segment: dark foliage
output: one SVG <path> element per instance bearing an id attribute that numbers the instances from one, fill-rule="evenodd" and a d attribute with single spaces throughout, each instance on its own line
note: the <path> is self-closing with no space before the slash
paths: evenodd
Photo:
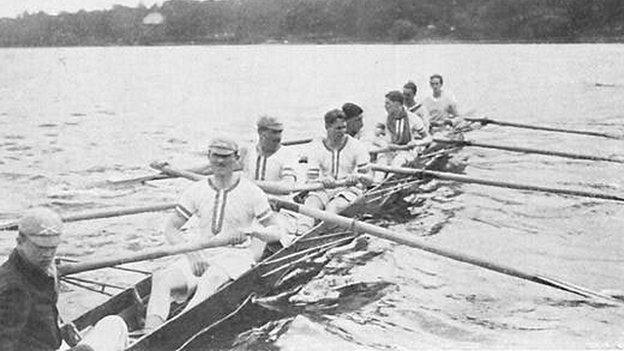
<path id="1" fill-rule="evenodd" d="M 204 1 L 170 0 L 160 6 L 131 8 L 123 6 L 114 6 L 111 10 L 60 14 L 53 16 L 44 13 L 24 14 L 15 19 L 0 19 L 0 46 L 140 45 L 211 43 L 314 42 L 326 43 L 341 42 L 397 42 L 427 40 L 531 41 L 536 42 L 619 41 L 624 38 L 624 1 L 618 0 L 371 0 L 210 0 Z M 154 13 L 162 14 L 164 21 L 159 24 L 144 22 L 145 17 Z"/>

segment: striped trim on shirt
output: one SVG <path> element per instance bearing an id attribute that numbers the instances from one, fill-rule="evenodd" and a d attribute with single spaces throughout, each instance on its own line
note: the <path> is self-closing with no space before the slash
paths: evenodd
<path id="1" fill-rule="evenodd" d="M 211 225 L 211 229 L 212 233 L 216 235 L 222 230 L 225 213 L 225 207 L 227 203 L 227 196 L 229 192 L 235 188 L 240 182 L 240 177 L 230 188 L 224 189 L 219 189 L 213 184 L 211 179 L 208 177 L 208 183 L 216 192 L 214 201 L 213 206 L 213 212 Z"/>

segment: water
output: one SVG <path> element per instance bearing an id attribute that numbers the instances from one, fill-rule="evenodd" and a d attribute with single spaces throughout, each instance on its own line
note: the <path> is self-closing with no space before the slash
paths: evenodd
<path id="1" fill-rule="evenodd" d="M 410 79 L 418 83 L 420 95 L 428 91 L 427 79 L 434 72 L 445 76 L 445 87 L 458 97 L 461 112 L 505 120 L 624 134 L 624 47 L 620 45 L 566 45 L 262 46 L 0 49 L 0 213 L 1 221 L 15 219 L 24 208 L 44 204 L 64 213 L 115 206 L 130 206 L 173 200 L 187 183 L 183 180 L 159 181 L 150 185 L 118 189 L 93 186 L 102 181 L 150 173 L 148 161 L 165 159 L 180 167 L 205 163 L 200 154 L 209 138 L 220 133 L 251 141 L 256 117 L 262 113 L 276 114 L 286 120 L 285 140 L 322 134 L 322 114 L 348 100 L 364 106 L 367 127 L 384 120 L 383 94 Z M 585 303 L 573 295 L 378 240 L 371 240 L 370 255 L 341 258 L 299 296 L 304 312 L 241 336 L 236 348 L 315 349 L 512 348 L 624 348 L 624 309 Z M 470 185 L 444 184 L 431 192 L 409 222 L 390 226 L 393 230 L 410 232 L 426 241 L 529 271 L 537 271 L 597 290 L 624 288 L 623 206 L 613 202 Z M 461 151 L 470 160 L 466 173 L 470 176 L 622 194 L 622 164 L 579 161 L 474 148 Z M 82 258 L 131 251 L 160 245 L 163 214 L 149 214 L 68 224 L 61 254 Z M 489 126 L 469 135 L 477 141 L 610 156 L 624 156 L 624 143 L 616 140 Z M 68 287 L 62 297 L 62 312 L 68 319 L 106 299 L 101 296 Z M 136 274 L 105 270 L 85 275 L 125 286 L 138 279 Z M 378 292 L 369 296 L 354 288 L 341 295 L 338 288 L 353 284 L 382 284 Z M 316 296 L 334 297 L 343 308 L 331 311 L 315 307 Z M 5 232 L 0 239 L 0 256 L 6 257 L 14 245 L 13 233 Z M 163 261 L 133 265 L 147 270 Z"/>

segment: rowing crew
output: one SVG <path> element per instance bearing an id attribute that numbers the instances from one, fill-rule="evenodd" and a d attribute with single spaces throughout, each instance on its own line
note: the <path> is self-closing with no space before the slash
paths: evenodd
<path id="1" fill-rule="evenodd" d="M 297 179 L 293 157 L 281 145 L 282 123 L 274 117 L 263 116 L 258 121 L 258 144 L 240 151 L 235 141 L 221 138 L 213 140 L 208 147 L 208 156 L 212 173 L 206 180 L 194 183 L 181 196 L 165 227 L 165 235 L 170 244 L 176 245 L 184 241 L 181 230 L 192 217 L 198 218 L 197 228 L 185 240 L 204 241 L 214 237 L 228 238 L 230 245 L 191 253 L 167 267 L 154 273 L 145 322 L 146 329 L 155 329 L 164 324 L 170 314 L 171 298 L 183 302 L 191 298 L 184 310 L 192 308 L 206 299 L 225 283 L 236 279 L 261 259 L 266 243 L 279 241 L 286 245 L 289 241 L 284 218 L 288 213 L 276 213 L 271 209 L 267 196 L 252 180 L 294 183 Z M 329 110 L 324 116 L 325 137 L 312 142 L 307 153 L 306 181 L 323 183 L 323 189 L 308 193 L 304 200 L 306 206 L 338 213 L 353 202 L 374 179 L 369 166 L 369 150 L 359 138 L 362 126 L 363 110 L 355 104 L 347 103 L 340 109 Z M 386 94 L 387 128 L 392 139 L 389 145 L 399 150 L 404 145 L 406 149 L 398 151 L 394 158 L 402 164 L 415 160 L 417 153 L 409 150 L 432 142 L 428 126 L 417 114 L 407 111 L 403 94 L 397 90 Z M 313 226 L 314 218 L 300 218 L 295 233 L 305 232 Z M 243 172 L 235 172 L 239 161 L 243 166 Z"/>
<path id="2" fill-rule="evenodd" d="M 168 218 L 164 232 L 168 242 L 175 245 L 187 241 L 204 241 L 216 236 L 228 239 L 228 246 L 191 253 L 169 266 L 155 272 L 152 278 L 152 290 L 148 305 L 145 326 L 149 329 L 158 328 L 169 317 L 170 297 L 183 301 L 191 297 L 186 309 L 203 301 L 227 281 L 235 279 L 260 259 L 265 243 L 279 241 L 287 245 L 290 238 L 282 217 L 271 209 L 267 196 L 252 180 L 292 183 L 297 181 L 293 156 L 280 146 L 283 125 L 276 118 L 262 117 L 258 122 L 259 142 L 253 147 L 241 150 L 234 141 L 221 138 L 215 139 L 209 144 L 208 155 L 212 174 L 204 181 L 194 183 L 180 197 L 175 210 Z M 55 350 L 59 349 L 84 350 L 121 350 L 128 344 L 127 327 L 121 317 L 109 316 L 104 318 L 82 337 L 75 330 L 72 337 L 63 338 L 70 344 L 62 343 L 58 312 L 56 308 L 58 279 L 54 259 L 62 231 L 62 223 L 58 214 L 46 209 L 34 209 L 27 212 L 19 222 L 17 245 L 10 257 L 0 268 L 0 350 Z M 364 112 L 358 105 L 347 103 L 342 108 L 329 111 L 324 117 L 326 137 L 312 143 L 306 175 L 309 181 L 322 182 L 323 189 L 308 194 L 304 201 L 307 206 L 338 212 L 348 206 L 373 180 L 369 167 L 369 147 L 359 139 Z M 412 82 L 405 85 L 403 93 L 395 91 L 386 94 L 387 123 L 376 127 L 376 134 L 370 145 L 385 145 L 397 151 L 393 162 L 408 162 L 418 154 L 407 149 L 426 145 L 431 142 L 428 126 L 454 117 L 454 108 L 438 94 L 442 81 L 441 77 L 432 76 L 431 83 L 434 90 L 433 109 L 427 110 L 433 118 L 429 122 L 413 99 L 416 89 Z M 198 225 L 186 235 L 182 234 L 184 226 L 191 217 L 197 217 Z M 309 227 L 313 225 L 312 219 L 303 218 L 301 222 Z M 386 130 L 391 134 L 387 144 L 383 138 Z M 243 172 L 237 172 L 239 163 L 243 163 Z M 343 179 L 348 185 L 337 187 Z"/>

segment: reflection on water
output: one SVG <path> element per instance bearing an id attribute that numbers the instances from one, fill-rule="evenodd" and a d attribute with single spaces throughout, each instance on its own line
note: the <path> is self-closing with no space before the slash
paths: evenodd
<path id="1" fill-rule="evenodd" d="M 350 100 L 364 106 L 367 133 L 376 122 L 384 120 L 383 95 L 409 79 L 417 82 L 421 98 L 428 90 L 428 75 L 441 72 L 446 86 L 459 100 L 461 112 L 512 121 L 624 134 L 624 48 L 620 45 L 379 45 L 335 46 L 265 46 L 0 49 L 0 208 L 0 220 L 12 220 L 27 206 L 46 205 L 65 213 L 89 209 L 140 205 L 173 200 L 188 183 L 183 180 L 164 180 L 136 186 L 102 186 L 109 181 L 150 174 L 149 161 L 166 160 L 183 167 L 204 164 L 201 153 L 208 139 L 220 132 L 247 141 L 254 139 L 254 119 L 263 112 L 278 115 L 286 121 L 286 139 L 293 140 L 321 134 L 323 113 Z M 368 250 L 335 261 L 313 282 L 278 311 L 277 320 L 222 343 L 223 348 L 246 349 L 324 349 L 505 348 L 613 348 L 623 346 L 623 309 L 585 304 L 574 296 L 371 238 Z M 413 204 L 406 213 L 379 221 L 397 231 L 410 232 L 428 242 L 526 270 L 543 272 L 597 290 L 622 288 L 624 281 L 622 229 L 624 214 L 620 203 L 436 181 L 408 200 Z M 465 172 L 469 176 L 622 194 L 621 164 L 579 161 L 474 148 L 464 150 L 457 156 L 470 159 Z M 61 254 L 76 258 L 132 251 L 162 245 L 162 214 L 148 214 L 68 224 Z M 483 142 L 618 157 L 624 156 L 623 141 L 489 126 L 469 134 L 468 138 Z M 62 298 L 62 312 L 67 319 L 103 301 L 105 297 L 68 287 Z M 136 273 L 104 270 L 83 275 L 126 287 L 139 278 Z M 6 257 L 14 244 L 13 232 L 0 236 L 0 255 Z M 169 261 L 132 264 L 148 270 Z"/>

